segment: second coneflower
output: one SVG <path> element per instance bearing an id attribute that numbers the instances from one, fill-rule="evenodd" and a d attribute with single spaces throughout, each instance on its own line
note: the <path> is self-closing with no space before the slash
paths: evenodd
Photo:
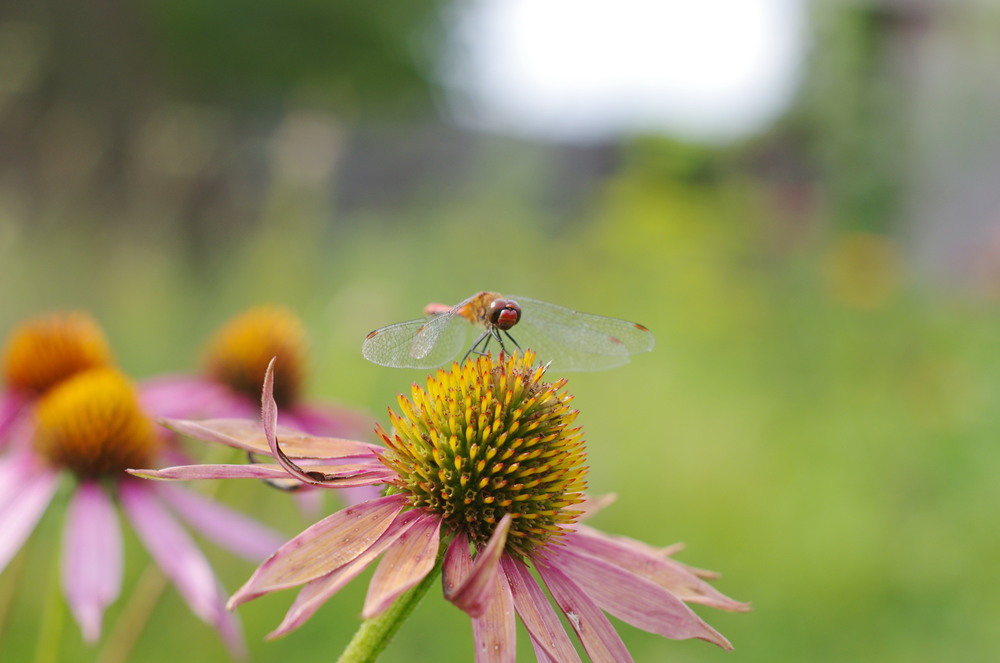
<path id="1" fill-rule="evenodd" d="M 32 404 L 43 394 L 61 382 L 80 372 L 93 368 L 112 365 L 113 359 L 102 329 L 88 314 L 80 312 L 63 312 L 39 316 L 27 320 L 14 329 L 6 341 L 2 355 L 3 388 L 0 392 L 0 449 L 9 444 L 19 421 L 23 421 Z"/>
<path id="2" fill-rule="evenodd" d="M 531 569 L 535 569 L 590 657 L 596 661 L 630 661 L 629 654 L 605 612 L 642 629 L 671 638 L 700 638 L 730 649 L 728 641 L 687 607 L 686 601 L 728 610 L 746 610 L 748 606 L 720 594 L 703 580 L 704 574 L 669 558 L 674 549 L 656 550 L 634 540 L 607 536 L 578 522 L 593 505 L 584 498 L 585 458 L 581 430 L 572 426 L 577 412 L 569 407 L 564 380 L 547 383 L 531 352 L 522 357 L 479 357 L 429 378 L 426 389 L 414 385 L 410 399 L 399 397 L 401 414 L 391 413 L 394 432 L 378 430 L 387 448 L 379 449 L 344 440 L 317 438 L 277 429 L 272 368 L 268 369 L 263 394 L 263 436 L 245 421 L 171 422 L 175 429 L 198 437 L 260 452 L 265 442 L 277 465 L 195 466 L 135 471 L 140 476 L 163 479 L 293 477 L 306 484 L 321 486 L 384 485 L 387 494 L 332 514 L 301 533 L 277 550 L 229 601 L 230 608 L 272 591 L 301 586 L 299 595 L 272 637 L 287 633 L 304 623 L 322 604 L 381 555 L 362 613 L 367 621 L 345 653 L 344 660 L 374 660 L 409 609 L 443 568 L 444 596 L 471 616 L 478 661 L 512 662 L 515 655 L 515 614 L 526 627 L 540 661 L 579 661 L 575 647 Z"/>
<path id="3" fill-rule="evenodd" d="M 0 457 L 0 573 L 22 546 L 41 517 L 52 503 L 62 480 L 72 481 L 72 493 L 64 523 L 61 559 L 63 593 L 86 641 L 95 643 L 100 637 L 103 612 L 120 594 L 123 571 L 123 543 L 115 502 L 119 505 L 145 547 L 197 616 L 218 629 L 234 653 L 243 648 L 237 622 L 224 609 L 224 594 L 206 558 L 175 517 L 174 512 L 208 538 L 253 561 L 259 561 L 281 544 L 276 534 L 257 523 L 194 492 L 142 482 L 124 473 L 124 468 L 156 462 L 165 440 L 139 404 L 137 391 L 126 377 L 113 368 L 103 367 L 80 371 L 47 390 L 35 405 L 27 444 L 16 446 Z"/>
<path id="4" fill-rule="evenodd" d="M 299 317 L 286 308 L 277 306 L 257 306 L 234 316 L 218 328 L 206 344 L 203 355 L 204 376 L 165 376 L 144 384 L 144 404 L 161 416 L 189 418 L 193 406 L 198 406 L 203 417 L 249 418 L 257 415 L 264 371 L 272 357 L 280 357 L 273 393 L 278 406 L 282 408 L 282 424 L 316 435 L 361 435 L 371 429 L 371 419 L 357 412 L 328 403 L 308 403 L 304 397 L 307 369 L 308 342 L 306 330 Z"/>

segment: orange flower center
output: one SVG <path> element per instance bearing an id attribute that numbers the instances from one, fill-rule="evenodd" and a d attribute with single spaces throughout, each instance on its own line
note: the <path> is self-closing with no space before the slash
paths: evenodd
<path id="1" fill-rule="evenodd" d="M 6 345 L 3 361 L 4 380 L 11 389 L 40 394 L 73 375 L 91 368 L 107 366 L 112 363 L 111 353 L 101 329 L 93 319 L 84 313 L 51 314 L 25 322 L 12 333 Z"/>
<path id="2" fill-rule="evenodd" d="M 287 407 L 295 403 L 301 390 L 305 363 L 306 334 L 300 320 L 293 314 L 285 309 L 273 307 L 260 307 L 248 311 L 232 319 L 219 330 L 210 342 L 206 355 L 207 370 L 214 379 L 256 400 L 260 398 L 264 374 L 269 361 L 275 356 L 280 370 L 275 371 L 274 397 L 278 405 Z"/>
<path id="3" fill-rule="evenodd" d="M 36 450 L 53 465 L 67 468 L 82 477 L 97 477 L 117 473 L 127 468 L 146 467 L 155 459 L 160 444 L 152 422 L 141 410 L 135 390 L 129 380 L 112 368 L 97 368 L 79 374 L 58 385 L 39 400 L 36 410 L 36 430 L 34 441 Z"/>

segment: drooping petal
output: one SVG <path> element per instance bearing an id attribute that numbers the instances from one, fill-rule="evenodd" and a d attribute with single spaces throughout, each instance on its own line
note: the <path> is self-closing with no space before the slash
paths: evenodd
<path id="1" fill-rule="evenodd" d="M 383 535 L 371 546 L 360 555 L 330 574 L 309 582 L 302 588 L 280 626 L 266 637 L 270 639 L 284 635 L 300 626 L 325 602 L 362 571 L 376 558 L 391 546 L 402 535 L 409 531 L 412 526 L 425 515 L 419 510 L 411 510 L 399 514 Z"/>
<path id="2" fill-rule="evenodd" d="M 580 660 L 575 648 L 562 626 L 548 599 L 524 564 L 509 555 L 502 555 L 501 566 L 508 581 L 516 610 L 528 632 L 540 660 L 543 654 L 552 660 L 560 663 Z"/>
<path id="3" fill-rule="evenodd" d="M 245 584 L 230 598 L 228 605 L 230 609 L 240 604 L 269 592 L 296 586 L 325 575 L 356 558 L 377 541 L 408 502 L 404 495 L 391 495 L 343 509 L 314 524 L 286 543 L 262 564 Z"/>
<path id="4" fill-rule="evenodd" d="M 444 597 L 453 603 L 472 617 L 479 617 L 486 608 L 492 592 L 494 577 L 498 572 L 501 557 L 503 553 L 512 519 L 507 513 L 498 524 L 487 545 L 478 553 L 474 564 L 469 553 L 467 536 L 463 533 L 457 535 L 449 547 L 444 564 Z"/>
<path id="5" fill-rule="evenodd" d="M 18 458 L 11 459 L 4 473 L 16 475 L 6 478 L 12 482 L 4 492 L 8 492 L 7 497 L 0 505 L 0 572 L 4 569 L 26 540 L 51 501 L 58 485 L 59 473 L 46 468 L 32 468 L 30 455 L 20 453 Z M 16 474 L 19 470 L 23 470 L 24 474 Z"/>
<path id="6" fill-rule="evenodd" d="M 583 590 L 559 570 L 536 560 L 535 566 L 557 604 L 576 633 L 593 663 L 629 663 L 633 660 L 616 630 L 601 610 L 587 595 Z"/>
<path id="7" fill-rule="evenodd" d="M 240 652 L 243 647 L 239 634 L 239 629 L 224 608 L 224 595 L 208 562 L 189 535 L 157 500 L 151 486 L 135 481 L 122 481 L 119 485 L 119 493 L 122 507 L 141 541 L 163 571 L 168 576 L 193 612 L 203 620 L 217 628 L 233 652 Z"/>
<path id="8" fill-rule="evenodd" d="M 277 428 L 278 407 L 273 395 L 275 358 L 269 362 L 265 375 L 262 392 L 262 408 L 261 415 L 264 432 L 271 454 L 288 473 L 303 483 L 311 485 L 331 487 L 342 471 L 337 469 L 331 474 L 325 473 L 316 468 L 305 470 L 290 459 L 282 449 L 277 436 Z"/>
<path id="9" fill-rule="evenodd" d="M 516 653 L 516 628 L 514 602 L 507 580 L 502 573 L 495 573 L 491 590 L 492 597 L 487 606 L 486 610 L 481 616 L 472 618 L 472 624 L 476 657 L 476 663 L 515 663 Z"/>
<path id="10" fill-rule="evenodd" d="M 252 562 L 259 562 L 278 549 L 287 538 L 240 512 L 231 509 L 201 494 L 174 485 L 156 485 L 155 488 L 165 501 L 183 517 L 185 521 L 209 539 L 226 549 Z"/>
<path id="11" fill-rule="evenodd" d="M 718 632 L 702 620 L 679 599 L 663 587 L 601 559 L 577 552 L 567 546 L 551 546 L 547 551 L 545 562 L 559 568 L 575 582 L 604 610 L 634 626 L 673 639 L 700 638 L 716 644 L 728 650 L 732 650 L 731 644 Z"/>
<path id="12" fill-rule="evenodd" d="M 246 419 L 212 419 L 197 421 L 181 419 L 163 418 L 158 421 L 170 430 L 198 439 L 221 444 L 253 453 L 272 455 L 263 428 L 259 422 Z M 275 430 L 280 440 L 282 450 L 289 458 L 319 458 L 332 459 L 336 458 L 369 457 L 381 448 L 376 445 L 355 440 L 309 435 L 278 425 Z"/>
<path id="13" fill-rule="evenodd" d="M 62 581 L 63 591 L 71 611 L 80 626 L 85 641 L 92 643 L 99 640 L 104 610 L 120 595 L 123 569 L 122 554 L 122 538 L 115 506 L 110 498 L 98 484 L 92 481 L 85 481 L 80 484 L 70 503 L 64 528 L 62 558 Z"/>
<path id="14" fill-rule="evenodd" d="M 441 519 L 439 515 L 425 514 L 386 551 L 371 580 L 362 614 L 362 619 L 369 619 L 382 613 L 397 597 L 423 580 L 434 566 L 438 554 L 440 539 Z"/>
<path id="15" fill-rule="evenodd" d="M 621 537 L 613 537 L 582 525 L 577 531 L 566 536 L 566 545 L 615 565 L 629 572 L 647 579 L 663 587 L 684 601 L 732 611 L 745 611 L 750 609 L 750 605 L 727 597 L 676 561 L 659 555 L 655 550 L 638 541 Z"/>
<path id="16" fill-rule="evenodd" d="M 145 479 L 153 479 L 183 481 L 192 480 L 245 478 L 250 479 L 281 480 L 290 480 L 289 474 L 281 467 L 275 464 L 209 464 L 207 465 L 182 465 L 155 470 L 149 469 L 128 469 L 129 473 Z M 395 474 L 383 466 L 363 465 L 319 466 L 320 470 L 329 475 L 343 473 L 339 478 L 322 484 L 324 488 L 340 488 L 375 485 L 383 483 Z"/>

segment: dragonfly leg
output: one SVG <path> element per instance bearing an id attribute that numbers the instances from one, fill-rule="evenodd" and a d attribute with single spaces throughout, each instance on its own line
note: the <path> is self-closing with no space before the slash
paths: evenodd
<path id="1" fill-rule="evenodd" d="M 514 337 L 506 330 L 503 332 L 514 345 L 519 350 L 524 351 Z M 502 341 L 501 344 L 502 347 Z"/>
<path id="2" fill-rule="evenodd" d="M 471 354 L 484 355 L 490 339 L 493 337 L 493 329 L 486 329 L 476 340 L 463 357 L 461 364 L 465 362 Z M 481 351 L 476 349 L 483 343 L 483 350 Z"/>

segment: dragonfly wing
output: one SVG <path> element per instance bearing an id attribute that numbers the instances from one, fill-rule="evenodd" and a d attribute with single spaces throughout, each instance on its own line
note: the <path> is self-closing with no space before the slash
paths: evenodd
<path id="1" fill-rule="evenodd" d="M 398 323 L 381 328 L 371 333 L 365 340 L 362 347 L 362 355 L 371 362 L 381 365 L 400 368 L 430 368 L 438 366 L 456 357 L 463 348 L 466 341 L 468 323 L 457 321 L 453 315 L 446 314 Z"/>
<path id="2" fill-rule="evenodd" d="M 630 355 L 652 350 L 655 344 L 654 335 L 644 327 L 625 320 L 585 313 L 530 298 L 511 295 L 522 308 L 522 320 L 510 331 L 523 349 L 533 348 L 543 362 L 551 361 L 554 368 L 561 370 L 601 370 L 628 363 Z"/>
<path id="3" fill-rule="evenodd" d="M 414 337 L 410 350 L 410 357 L 421 363 L 415 367 L 426 368 L 439 366 L 456 358 L 459 353 L 465 349 L 470 326 L 465 319 L 455 315 L 454 309 L 449 313 L 433 316 L 426 319 L 424 324 Z"/>

